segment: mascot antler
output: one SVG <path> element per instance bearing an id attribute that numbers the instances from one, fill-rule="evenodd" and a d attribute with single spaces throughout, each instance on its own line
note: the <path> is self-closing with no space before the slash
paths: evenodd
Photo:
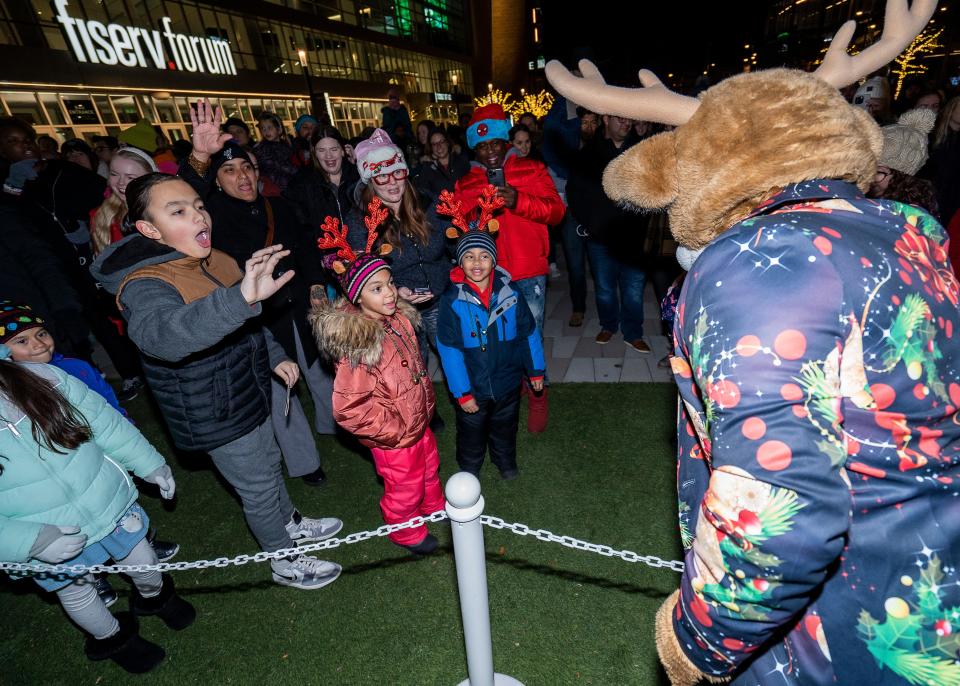
<path id="1" fill-rule="evenodd" d="M 644 88 L 626 88 L 607 85 L 596 66 L 588 60 L 581 60 L 578 65 L 583 77 L 576 77 L 555 59 L 546 64 L 545 73 L 550 84 L 564 97 L 595 112 L 628 118 L 674 125 L 685 124 L 700 105 L 696 98 L 681 95 L 666 88 L 654 74 L 646 69 L 640 70 L 639 77 Z"/>
<path id="2" fill-rule="evenodd" d="M 836 33 L 822 62 L 814 74 L 837 88 L 842 88 L 855 82 L 889 63 L 920 34 L 934 13 L 937 4 L 937 0 L 915 0 L 909 8 L 907 0 L 888 0 L 885 9 L 883 32 L 879 41 L 871 45 L 855 56 L 846 53 L 856 28 L 856 21 L 846 21 Z"/>
<path id="3" fill-rule="evenodd" d="M 327 250 L 336 249 L 336 257 L 340 258 L 347 261 L 352 261 L 356 259 L 356 255 L 352 248 L 347 241 L 347 235 L 348 229 L 344 224 L 341 231 L 339 219 L 327 215 L 320 227 L 324 235 L 317 240 L 318 246 L 321 250 Z"/>

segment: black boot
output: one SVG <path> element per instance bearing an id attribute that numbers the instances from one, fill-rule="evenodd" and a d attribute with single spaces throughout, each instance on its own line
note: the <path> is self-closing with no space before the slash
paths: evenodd
<path id="1" fill-rule="evenodd" d="M 140 594 L 138 589 L 134 586 L 130 604 L 132 612 L 139 616 L 155 615 L 161 618 L 168 627 L 178 631 L 188 627 L 195 621 L 196 611 L 191 604 L 176 594 L 173 579 L 167 574 L 163 574 L 161 591 L 157 596 L 145 598 Z"/>
<path id="2" fill-rule="evenodd" d="M 126 611 L 115 614 L 120 626 L 119 631 L 113 635 L 103 639 L 86 638 L 85 653 L 90 660 L 99 661 L 110 659 L 128 672 L 138 674 L 149 672 L 159 665 L 165 657 L 164 649 L 140 636 L 136 618 Z"/>

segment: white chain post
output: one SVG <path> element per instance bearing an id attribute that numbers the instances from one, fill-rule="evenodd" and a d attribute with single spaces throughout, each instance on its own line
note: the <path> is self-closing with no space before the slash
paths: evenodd
<path id="1" fill-rule="evenodd" d="M 460 472 L 451 477 L 446 484 L 445 493 L 447 502 L 446 509 L 451 525 L 468 667 L 468 678 L 458 686 L 522 686 L 521 682 L 512 677 L 494 672 L 486 571 L 486 564 L 482 525 L 480 519 L 484 506 L 478 479 L 470 473 Z"/>

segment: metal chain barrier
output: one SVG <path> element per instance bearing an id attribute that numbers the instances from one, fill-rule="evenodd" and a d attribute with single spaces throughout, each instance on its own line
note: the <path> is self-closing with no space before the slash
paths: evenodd
<path id="1" fill-rule="evenodd" d="M 64 574 L 150 572 L 180 571 L 216 567 L 221 568 L 244 565 L 253 562 L 257 563 L 295 556 L 303 554 L 336 548 L 342 545 L 354 544 L 376 537 L 384 537 L 393 532 L 447 519 L 446 511 L 440 510 L 426 516 L 418 516 L 399 524 L 382 526 L 374 530 L 353 533 L 341 538 L 332 538 L 291 548 L 283 549 L 272 552 L 260 552 L 253 555 L 242 554 L 232 558 L 220 557 L 213 560 L 202 560 L 190 562 L 172 562 L 149 565 L 71 565 L 36 563 L 18 563 L 0 562 L 0 570 L 4 571 L 53 574 Z"/>
<path id="2" fill-rule="evenodd" d="M 544 529 L 532 529 L 526 525 L 519 523 L 509 523 L 500 518 L 487 515 L 480 515 L 481 523 L 495 529 L 505 529 L 521 536 L 532 536 L 542 541 L 556 543 L 566 547 L 594 553 L 608 557 L 617 557 L 627 562 L 643 564 L 655 568 L 665 568 L 680 573 L 684 572 L 684 562 L 679 560 L 664 560 L 655 556 L 643 556 L 629 550 L 617 550 L 605 545 L 592 543 L 567 536 L 561 536 Z"/>
<path id="3" fill-rule="evenodd" d="M 447 512 L 440 510 L 426 516 L 418 516 L 399 524 L 382 526 L 374 530 L 353 533 L 341 538 L 332 538 L 317 542 L 271 552 L 260 552 L 252 555 L 242 554 L 231 558 L 221 557 L 211 560 L 159 563 L 151 565 L 72 565 L 37 563 L 20 563 L 0 562 L 0 571 L 24 573 L 65 574 L 150 572 L 180 571 L 245 565 L 252 562 L 257 563 L 336 548 L 342 545 L 354 544 L 405 529 L 417 527 L 430 522 L 438 522 L 448 519 Z M 568 536 L 561 536 L 544 529 L 533 529 L 522 523 L 509 523 L 499 517 L 481 515 L 480 520 L 482 524 L 494 529 L 504 529 L 521 536 L 532 536 L 541 541 L 559 544 L 569 548 L 598 554 L 607 557 L 616 557 L 631 563 L 639 563 L 655 568 L 663 568 L 682 573 L 685 567 L 682 560 L 664 560 L 655 556 L 644 556 L 629 550 L 617 550 L 605 545 L 592 543 Z"/>

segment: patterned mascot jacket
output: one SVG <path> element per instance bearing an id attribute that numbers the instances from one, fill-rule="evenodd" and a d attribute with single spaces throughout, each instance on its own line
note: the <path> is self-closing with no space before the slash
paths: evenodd
<path id="1" fill-rule="evenodd" d="M 673 369 L 681 394 L 678 479 L 681 535 L 688 552 L 673 626 L 686 655 L 706 674 L 734 677 L 734 684 L 836 684 L 878 686 L 888 684 L 960 684 L 960 419 L 960 319 L 957 282 L 948 263 L 945 231 L 932 217 L 909 205 L 866 199 L 851 183 L 816 180 L 788 187 L 747 218 L 717 237 L 695 262 L 682 290 L 675 323 Z"/>

